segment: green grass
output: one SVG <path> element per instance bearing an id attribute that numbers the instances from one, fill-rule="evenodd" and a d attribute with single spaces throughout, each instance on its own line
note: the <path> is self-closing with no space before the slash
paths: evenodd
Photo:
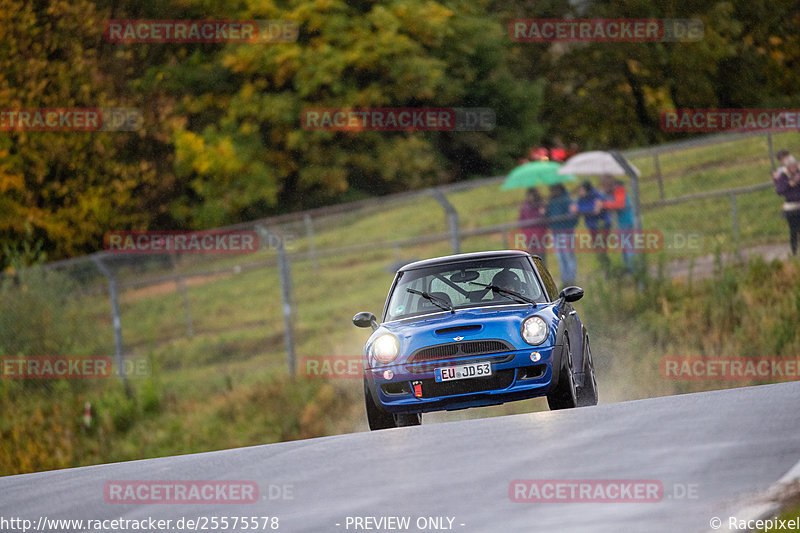
<path id="1" fill-rule="evenodd" d="M 121 291 L 123 337 L 127 355 L 151 359 L 154 375 L 130 380 L 135 398 L 127 398 L 118 381 L 40 385 L 0 382 L 0 437 L 5 455 L 0 456 L 0 474 L 233 447 L 366 429 L 358 380 L 322 381 L 288 377 L 279 278 L 275 265 L 232 272 L 234 266 L 277 257 L 273 249 L 249 256 L 184 258 L 177 267 L 184 274 L 227 268 L 218 276 L 190 280 L 188 295 L 195 334 L 188 338 L 183 296 L 171 281 L 155 287 Z M 601 401 L 611 401 L 689 391 L 716 385 L 664 381 L 652 363 L 662 356 L 735 350 L 765 330 L 763 342 L 777 352 L 799 348 L 795 332 L 770 314 L 780 300 L 788 317 L 796 291 L 771 288 L 756 298 L 750 323 L 736 321 L 728 307 L 718 311 L 713 302 L 755 297 L 757 283 L 742 272 L 727 274 L 738 281 L 719 294 L 710 283 L 695 282 L 693 288 L 662 279 L 640 294 L 629 278 L 605 280 L 598 273 L 594 254 L 578 253 L 579 283 L 588 289 L 586 299 L 577 305 L 591 330 L 600 369 Z M 291 267 L 296 357 L 359 354 L 369 331 L 354 328 L 350 318 L 360 310 L 380 314 L 393 273 L 386 268 L 394 263 L 452 253 L 448 241 L 403 248 L 376 248 L 321 257 L 316 271 L 311 262 L 295 255 Z M 110 306 L 106 293 L 85 296 L 75 289 L 63 314 L 56 305 L 63 278 L 32 282 L 27 297 L 18 288 L 6 287 L 10 309 L 29 318 L 0 328 L 0 345 L 6 353 L 114 353 Z M 659 155 L 667 198 L 767 181 L 769 166 L 765 139 L 749 138 L 725 144 Z M 436 200 L 428 196 L 394 202 L 383 199 L 370 209 L 314 220 L 316 249 L 392 241 L 448 231 L 446 216 Z M 722 197 L 646 210 L 643 216 L 645 228 L 703 234 L 703 248 L 648 254 L 651 263 L 733 250 L 729 197 Z M 495 183 L 450 193 L 447 198 L 458 209 L 462 230 L 515 221 L 524 190 L 502 192 Z M 786 224 L 779 214 L 781 200 L 771 189 L 737 197 L 741 246 L 786 241 Z M 499 415 L 547 408 L 543 399 L 495 407 L 426 416 L 431 421 Z M 59 324 L 45 345 L 31 340 L 10 351 L 9 339 L 19 339 L 21 328 L 37 330 L 40 316 Z M 507 233 L 463 238 L 462 252 L 508 248 Z M 644 173 L 640 192 L 645 203 L 659 199 L 651 158 L 633 160 Z M 142 275 L 132 268 L 120 269 L 121 284 L 141 276 L 161 276 L 174 272 L 149 266 Z M 289 224 L 283 231 L 296 237 L 293 250 L 308 250 L 303 222 Z M 85 401 L 91 401 L 97 412 L 94 426 L 85 432 L 79 425 Z M 800 135 L 775 135 L 775 149 L 798 144 Z M 709 329 L 686 334 L 692 320 L 704 320 Z M 42 428 L 48 428 L 49 441 L 37 444 Z M 761 266 L 764 276 L 777 275 L 778 270 Z M 98 277 L 90 286 L 104 289 L 107 283 Z M 548 264 L 558 280 L 555 257 Z"/>
<path id="2" fill-rule="evenodd" d="M 777 527 L 773 527 L 768 530 L 760 530 L 761 533 L 768 533 L 778 530 L 789 533 L 795 533 L 800 532 L 800 504 L 796 503 L 797 499 L 798 499 L 796 495 L 793 499 L 793 503 L 787 506 L 787 508 L 777 517 L 784 522 L 776 522 L 781 525 L 779 530 Z M 773 517 L 769 517 L 773 519 L 773 524 L 776 524 Z"/>

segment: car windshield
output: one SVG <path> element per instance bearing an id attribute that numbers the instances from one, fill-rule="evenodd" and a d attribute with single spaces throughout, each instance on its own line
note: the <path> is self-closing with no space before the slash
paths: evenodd
<path id="1" fill-rule="evenodd" d="M 526 304 L 525 300 L 541 302 L 545 299 L 530 262 L 523 257 L 471 261 L 445 264 L 401 272 L 390 297 L 384 315 L 384 321 L 388 321 L 438 312 L 447 312 L 447 305 L 454 309 L 500 305 Z M 494 290 L 489 286 L 495 286 L 501 290 Z"/>

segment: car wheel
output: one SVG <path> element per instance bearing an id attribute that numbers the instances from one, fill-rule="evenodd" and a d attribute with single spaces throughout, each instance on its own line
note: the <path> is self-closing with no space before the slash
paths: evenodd
<path id="1" fill-rule="evenodd" d="M 373 399 L 367 385 L 366 378 L 364 381 L 364 392 L 366 408 L 367 418 L 370 430 L 379 430 L 397 427 L 395 417 L 378 406 Z"/>
<path id="2" fill-rule="evenodd" d="M 576 390 L 573 373 L 572 364 L 572 354 L 568 338 L 565 334 L 563 348 L 565 357 L 563 361 L 558 383 L 547 395 L 547 399 L 550 410 L 569 409 L 577 406 Z"/>
<path id="3" fill-rule="evenodd" d="M 584 337 L 584 348 L 586 364 L 584 371 L 584 382 L 583 386 L 579 387 L 577 393 L 578 407 L 598 405 L 598 392 L 595 371 L 588 336 Z"/>

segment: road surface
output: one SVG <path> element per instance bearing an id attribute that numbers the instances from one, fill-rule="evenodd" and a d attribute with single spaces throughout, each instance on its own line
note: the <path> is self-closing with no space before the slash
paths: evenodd
<path id="1" fill-rule="evenodd" d="M 567 532 L 707 532 L 712 516 L 726 521 L 752 495 L 764 491 L 800 460 L 800 383 L 793 382 L 600 405 L 588 408 L 442 423 L 181 456 L 161 458 L 0 478 L 0 518 L 28 518 L 37 526 L 40 518 L 88 519 L 173 520 L 166 531 L 177 531 L 178 520 L 198 520 L 197 530 L 224 531 L 221 525 L 213 529 L 210 517 L 278 517 L 278 523 L 267 521 L 267 530 L 287 533 L 356 531 Z M 234 493 L 215 493 L 202 503 L 172 503 L 156 501 L 167 489 L 188 481 L 201 482 L 196 491 L 213 482 L 249 487 L 256 502 L 231 502 Z M 615 498 L 614 487 L 661 487 L 654 498 L 627 495 L 629 502 L 565 502 L 552 500 L 567 495 L 574 480 L 596 480 L 579 485 Z M 544 502 L 513 502 L 510 495 L 536 496 L 528 483 L 524 492 L 515 493 L 515 480 L 534 480 Z M 116 503 L 131 482 L 148 481 L 135 504 Z M 120 531 L 109 522 L 98 531 Z M 87 531 L 74 525 L 60 531 Z M 14 531 L 8 524 L 0 530 Z M 261 518 L 256 529 L 263 531 Z"/>

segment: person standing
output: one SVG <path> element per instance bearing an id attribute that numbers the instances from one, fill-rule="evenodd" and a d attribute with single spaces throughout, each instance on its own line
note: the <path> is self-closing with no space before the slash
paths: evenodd
<path id="1" fill-rule="evenodd" d="M 797 159 L 791 155 L 786 155 L 782 161 L 784 168 L 777 177 L 773 176 L 777 194 L 784 196 L 785 201 L 783 205 L 783 215 L 787 220 L 790 232 L 790 243 L 792 254 L 797 256 L 798 240 L 798 236 L 800 236 L 800 170 Z"/>
<path id="2" fill-rule="evenodd" d="M 534 147 L 530 148 L 528 160 L 532 161 L 548 161 L 550 158 L 548 149 L 543 146 L 538 147 Z"/>
<path id="3" fill-rule="evenodd" d="M 567 157 L 567 151 L 562 141 L 558 136 L 554 140 L 553 145 L 550 149 L 550 156 L 551 160 L 558 162 L 564 162 Z"/>
<path id="4" fill-rule="evenodd" d="M 556 221 L 549 221 L 549 227 L 552 232 L 554 245 L 553 245 L 561 276 L 562 286 L 568 286 L 574 284 L 577 276 L 577 265 L 574 246 L 574 229 L 577 224 L 577 216 L 569 217 L 572 200 L 563 184 L 555 184 L 550 186 L 550 196 L 544 213 L 548 219 L 559 217 Z"/>
<path id="5" fill-rule="evenodd" d="M 786 169 L 784 161 L 787 156 L 791 155 L 788 150 L 782 149 L 784 150 L 779 150 L 776 154 L 776 158 L 781 166 L 776 169 L 772 171 L 772 176 L 773 180 L 777 179 L 781 173 L 785 172 Z"/>
<path id="6" fill-rule="evenodd" d="M 570 206 L 570 211 L 576 214 L 583 215 L 585 224 L 590 233 L 593 247 L 602 269 L 607 276 L 610 270 L 610 262 L 606 252 L 606 237 L 611 221 L 609 213 L 602 208 L 603 196 L 588 180 L 581 183 L 578 189 L 578 200 Z"/>
<path id="7" fill-rule="evenodd" d="M 610 174 L 606 174 L 601 177 L 600 183 L 605 197 L 601 204 L 602 209 L 616 213 L 616 229 L 620 231 L 619 240 L 625 242 L 630 242 L 622 239 L 624 233 L 634 230 L 634 219 L 632 206 L 624 184 L 616 179 Z M 623 265 L 628 273 L 633 273 L 633 256 L 635 251 L 628 246 L 624 246 L 622 253 Z"/>
<path id="8" fill-rule="evenodd" d="M 520 208 L 518 222 L 541 221 L 538 223 L 534 223 L 520 227 L 525 236 L 525 240 L 529 253 L 541 256 L 542 262 L 546 267 L 546 259 L 544 242 L 544 238 L 547 232 L 547 226 L 544 220 L 545 212 L 545 206 L 541 195 L 537 189 L 533 188 L 529 188 L 526 192 L 526 196 L 524 201 Z"/>

